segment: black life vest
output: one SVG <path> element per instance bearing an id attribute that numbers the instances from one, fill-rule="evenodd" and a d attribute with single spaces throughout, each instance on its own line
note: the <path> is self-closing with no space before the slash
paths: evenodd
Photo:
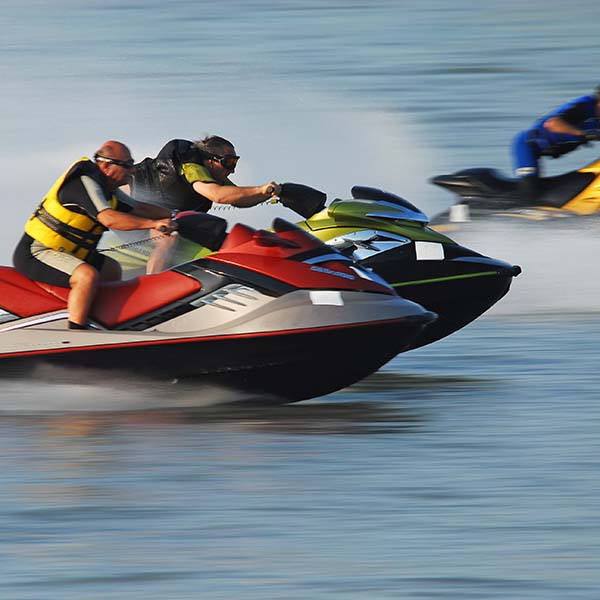
<path id="1" fill-rule="evenodd" d="M 146 158 L 135 166 L 132 181 L 132 196 L 138 200 L 158 205 L 169 209 L 190 210 L 205 212 L 209 210 L 212 205 L 211 201 L 195 192 L 192 186 L 180 172 L 182 163 L 194 163 L 202 165 L 205 158 L 202 152 L 196 148 L 190 140 L 175 139 L 170 141 L 163 147 L 155 158 Z"/>

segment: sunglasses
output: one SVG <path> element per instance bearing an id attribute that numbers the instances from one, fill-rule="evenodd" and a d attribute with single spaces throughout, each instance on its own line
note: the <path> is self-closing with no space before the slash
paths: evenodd
<path id="1" fill-rule="evenodd" d="M 226 169 L 232 171 L 234 170 L 241 156 L 231 155 L 221 156 L 217 155 L 213 155 L 210 160 L 217 162 Z"/>
<path id="2" fill-rule="evenodd" d="M 95 155 L 94 158 L 96 162 L 105 162 L 110 164 L 114 164 L 128 169 L 133 168 L 134 164 L 134 160 L 132 158 L 125 161 L 120 160 L 112 158 L 104 157 L 99 155 Z"/>

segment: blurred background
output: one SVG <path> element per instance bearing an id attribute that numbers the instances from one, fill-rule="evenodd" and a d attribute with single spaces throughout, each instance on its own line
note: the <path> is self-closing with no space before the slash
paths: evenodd
<path id="1" fill-rule="evenodd" d="M 596 599 L 599 587 L 598 408 L 598 235 L 594 228 L 533 229 L 508 231 L 485 228 L 460 241 L 479 251 L 524 267 L 508 296 L 486 316 L 439 344 L 398 357 L 368 381 L 322 399 L 272 410 L 234 405 L 222 390 L 89 381 L 67 386 L 3 379 L 0 389 L 0 597 L 8 600 L 114 598 L 261 598 Z M 325 190 L 330 199 L 348 196 L 351 185 L 370 185 L 394 191 L 432 215 L 454 202 L 450 194 L 427 183 L 429 177 L 463 168 L 487 165 L 510 175 L 511 137 L 554 107 L 597 86 L 597 3 L 586 0 L 487 1 L 299 0 L 2 0 L 0 62 L 3 84 L 0 108 L 3 217 L 7 227 L 0 241 L 1 264 L 7 264 L 29 214 L 70 162 L 93 153 L 107 138 L 125 141 L 137 160 L 154 155 L 167 140 L 216 134 L 231 139 L 242 157 L 234 181 L 253 186 L 272 180 L 300 182 Z M 266 227 L 275 214 L 295 219 L 281 207 L 220 211 L 228 219 Z M 597 158 L 598 145 L 546 163 L 548 175 L 571 170 Z"/>

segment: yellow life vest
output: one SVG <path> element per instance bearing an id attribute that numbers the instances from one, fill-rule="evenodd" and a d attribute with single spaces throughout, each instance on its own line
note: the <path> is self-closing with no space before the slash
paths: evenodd
<path id="1" fill-rule="evenodd" d="M 67 177 L 76 166 L 85 161 L 90 161 L 88 157 L 83 157 L 71 165 L 56 182 L 26 224 L 25 232 L 34 239 L 49 248 L 70 254 L 84 260 L 92 250 L 96 248 L 102 234 L 107 229 L 95 219 L 83 213 L 74 211 L 60 203 L 58 195 Z M 109 200 L 111 206 L 114 210 L 118 204 L 114 193 Z"/>

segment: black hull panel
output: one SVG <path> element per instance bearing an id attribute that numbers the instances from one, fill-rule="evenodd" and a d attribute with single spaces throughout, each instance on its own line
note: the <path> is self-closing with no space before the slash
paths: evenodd
<path id="1" fill-rule="evenodd" d="M 402 249 L 383 253 L 363 262 L 392 285 L 399 295 L 422 306 L 428 310 L 438 314 L 438 319 L 419 335 L 410 345 L 409 349 L 414 349 L 441 339 L 460 329 L 480 316 L 500 300 L 509 290 L 513 278 L 522 271 L 519 267 L 482 256 L 459 246 L 448 246 L 445 251 L 459 254 L 464 251 L 466 258 L 462 259 L 420 261 L 416 260 L 410 261 L 403 260 Z"/>
<path id="2" fill-rule="evenodd" d="M 433 317 L 425 312 L 424 316 L 403 318 L 399 320 L 342 327 L 266 334 L 199 339 L 174 343 L 128 344 L 7 357 L 0 359 L 0 368 L 3 376 L 35 375 L 37 366 L 51 366 L 55 379 L 73 381 L 81 372 L 89 382 L 91 377 L 97 376 L 99 383 L 122 374 L 154 380 L 200 378 L 202 382 L 222 385 L 286 402 L 297 401 L 323 395 L 343 388 L 356 382 L 377 370 L 397 354 L 409 348 L 415 338 Z"/>
<path id="3" fill-rule="evenodd" d="M 513 276 L 509 275 L 498 274 L 468 279 L 401 287 L 397 288 L 398 293 L 405 298 L 418 303 L 430 310 L 438 313 L 438 319 L 425 330 L 420 333 L 410 345 L 409 349 L 414 349 L 439 340 L 455 332 L 475 320 L 499 301 L 509 291 Z"/>

